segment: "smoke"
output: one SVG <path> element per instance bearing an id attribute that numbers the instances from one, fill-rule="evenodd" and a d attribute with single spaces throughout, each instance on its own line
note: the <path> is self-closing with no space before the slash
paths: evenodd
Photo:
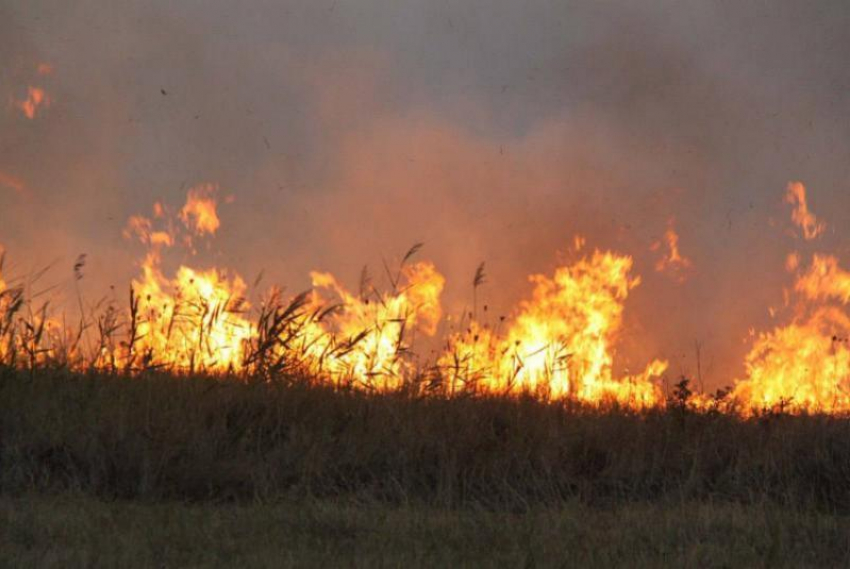
<path id="1" fill-rule="evenodd" d="M 786 254 L 793 245 L 784 193 L 790 179 L 806 183 L 810 207 L 834 229 L 848 222 L 848 113 L 850 9 L 845 3 L 609 2 L 349 0 L 231 3 L 218 0 L 172 3 L 84 1 L 66 5 L 37 0 L 0 4 L 0 239 L 20 273 L 54 262 L 61 281 L 80 253 L 87 253 L 88 295 L 128 285 L 140 253 L 120 237 L 128 216 L 147 212 L 157 199 L 179 208 L 189 188 L 212 183 L 235 201 L 222 205 L 215 248 L 199 251 L 194 263 L 223 265 L 301 290 L 309 285 L 309 270 L 329 270 L 353 286 L 365 262 L 379 276 L 384 260 L 400 256 L 416 241 L 447 277 L 446 308 L 450 314 L 470 307 L 474 269 L 486 261 L 488 278 L 479 295 L 495 315 L 506 313 L 530 290 L 527 274 L 552 271 L 559 260 L 571 258 L 574 235 L 584 235 L 589 247 L 610 248 L 634 256 L 642 282 L 629 300 L 622 346 L 626 364 L 669 357 L 672 372 L 696 370 L 696 343 L 707 384 L 723 383 L 739 371 L 747 329 L 770 325 L 769 307 L 781 306 Z M 674 216 L 680 252 L 692 262 L 684 283 L 656 272 L 652 244 L 662 240 Z M 29 120 L 15 106 L 34 85 L 44 90 L 51 103 Z M 817 246 L 834 250 L 845 237 L 830 229 Z"/>

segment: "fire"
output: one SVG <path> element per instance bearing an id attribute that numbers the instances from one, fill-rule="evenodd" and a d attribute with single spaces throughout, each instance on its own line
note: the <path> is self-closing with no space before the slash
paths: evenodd
<path id="1" fill-rule="evenodd" d="M 15 106 L 23 113 L 25 117 L 31 120 L 35 118 L 40 109 L 49 107 L 51 102 L 44 89 L 37 87 L 29 86 L 27 97 L 23 100 L 19 101 L 15 101 Z"/>
<path id="2" fill-rule="evenodd" d="M 215 185 L 206 184 L 190 189 L 187 200 L 180 213 L 180 218 L 187 227 L 199 235 L 213 235 L 221 225 L 217 213 L 217 203 L 214 197 L 215 191 Z"/>
<path id="3" fill-rule="evenodd" d="M 229 276 L 226 272 L 215 269 L 200 272 L 182 265 L 171 280 L 162 274 L 154 258 L 149 256 L 145 262 L 143 278 L 133 282 L 135 300 L 131 338 L 120 354 L 118 365 L 127 366 L 163 367 L 174 371 L 223 371 L 240 369 L 245 355 L 245 346 L 253 334 L 253 327 L 243 313 L 248 309 L 244 296 L 247 287 L 239 275 Z"/>
<path id="4" fill-rule="evenodd" d="M 185 203 L 176 216 L 183 224 L 176 224 L 165 206 L 156 202 L 152 217 L 131 216 L 123 234 L 146 245 L 148 250 L 141 265 L 142 275 L 133 281 L 131 307 L 126 341 L 113 348 L 114 342 L 105 342 L 97 366 L 118 368 L 159 367 L 177 371 L 237 372 L 245 370 L 254 371 L 271 361 L 285 364 L 281 369 L 356 387 L 376 389 L 397 388 L 416 372 L 409 344 L 417 331 L 433 336 L 441 317 L 440 295 L 445 281 L 430 262 L 402 263 L 388 293 L 370 289 L 359 296 L 351 293 L 328 273 L 313 272 L 313 290 L 302 299 L 284 303 L 276 293 L 264 304 L 258 323 L 250 320 L 246 285 L 241 276 L 217 269 L 200 270 L 181 265 L 173 277 L 167 277 L 162 269 L 163 253 L 177 244 L 191 244 L 191 238 L 214 234 L 220 226 L 213 185 L 202 185 L 190 190 Z"/>
<path id="5" fill-rule="evenodd" d="M 671 218 L 664 236 L 663 241 L 657 241 L 651 247 L 651 251 L 659 251 L 666 248 L 661 257 L 656 263 L 655 267 L 656 271 L 669 274 L 675 280 L 680 283 L 686 280 L 686 272 L 691 268 L 692 264 L 691 260 L 680 253 L 679 246 L 679 236 L 675 230 L 674 226 L 675 220 Z"/>
<path id="6" fill-rule="evenodd" d="M 846 308 L 850 300 L 850 274 L 839 266 L 838 260 L 831 255 L 814 254 L 809 267 L 801 272 L 802 261 L 798 252 L 788 254 L 785 265 L 788 271 L 797 273 L 792 293 L 795 313 L 790 323 L 759 335 L 745 360 L 746 378 L 736 382 L 731 395 L 746 411 L 778 408 L 794 412 L 815 412 L 850 413 L 850 350 L 847 345 L 850 334 L 850 319 Z M 785 202 L 795 205 L 791 220 L 803 230 L 803 239 L 812 240 L 826 228 L 807 208 L 805 187 L 799 182 L 789 184 Z"/>
<path id="7" fill-rule="evenodd" d="M 131 313 L 127 327 L 128 339 L 116 348 L 111 341 L 102 342 L 102 351 L 96 365 L 100 367 L 161 367 L 177 371 L 221 371 L 241 369 L 246 354 L 245 349 L 254 334 L 254 328 L 245 314 L 250 306 L 244 296 L 248 287 L 240 276 L 218 269 L 200 270 L 181 265 L 172 278 L 165 276 L 162 267 L 162 252 L 177 243 L 178 227 L 169 217 L 165 206 L 155 203 L 153 219 L 136 215 L 130 218 L 124 232 L 125 238 L 135 238 L 147 246 L 148 250 L 141 265 L 142 275 L 132 282 Z M 212 185 L 202 185 L 189 191 L 186 203 L 178 215 L 189 230 L 200 236 L 214 233 L 219 225 Z"/>
<path id="8" fill-rule="evenodd" d="M 301 339 L 305 360 L 311 373 L 327 377 L 336 384 L 348 384 L 377 389 L 393 389 L 399 387 L 416 372 L 412 359 L 411 343 L 417 330 L 429 336 L 434 335 L 442 313 L 440 298 L 446 280 L 429 261 L 411 264 L 403 264 L 398 273 L 393 291 L 381 293 L 373 289 L 361 297 L 353 295 L 330 274 L 317 272 L 311 274 L 314 288 L 308 304 L 311 314 L 329 307 L 329 298 L 339 299 L 340 305 L 325 319 L 311 319 L 305 327 Z"/>
<path id="9" fill-rule="evenodd" d="M 804 239 L 811 240 L 819 236 L 825 230 L 826 225 L 818 220 L 814 213 L 810 211 L 807 204 L 806 189 L 802 183 L 798 182 L 792 182 L 788 184 L 785 198 L 785 202 L 794 206 L 792 217 L 793 222 L 802 230 Z"/>
<path id="10" fill-rule="evenodd" d="M 469 389 L 505 393 L 531 392 L 554 398 L 569 398 L 592 404 L 611 402 L 638 408 L 659 404 L 662 400 L 659 388 L 651 379 L 661 375 L 667 367 L 666 361 L 654 360 L 639 374 L 617 378 L 613 374 L 613 347 L 621 327 L 624 304 L 630 290 L 639 285 L 641 279 L 630 275 L 633 262 L 631 257 L 596 251 L 572 265 L 558 268 L 552 277 L 536 274 L 530 279 L 534 286 L 531 299 L 522 302 L 510 325 L 503 332 L 472 322 L 467 330 L 450 338 L 448 349 L 438 362 L 453 390 Z"/>
<path id="11" fill-rule="evenodd" d="M 151 216 L 130 216 L 123 235 L 146 246 L 139 274 L 132 282 L 129 312 L 110 307 L 81 326 L 80 335 L 49 316 L 46 307 L 23 309 L 23 286 L 9 286 L 2 271 L 3 251 L 0 247 L 0 362 L 31 367 L 56 361 L 75 369 L 95 368 L 132 373 L 152 368 L 177 372 L 231 373 L 260 378 L 300 377 L 341 387 L 378 391 L 410 389 L 420 393 L 533 395 L 545 399 L 567 400 L 595 406 L 613 404 L 635 409 L 662 407 L 668 403 L 657 382 L 669 366 L 665 360 L 653 359 L 639 373 L 617 372 L 616 347 L 623 329 L 625 302 L 642 280 L 634 273 L 632 256 L 597 249 L 586 253 L 584 237 L 574 237 L 568 248 L 575 260 L 555 269 L 551 275 L 531 275 L 532 293 L 495 326 L 479 320 L 475 295 L 472 311 L 461 320 L 462 328 L 448 335 L 441 351 L 430 362 L 417 359 L 417 338 L 436 335 L 444 318 L 441 297 L 447 281 L 431 262 L 411 260 L 421 246 L 413 247 L 393 271 L 386 266 L 388 286 L 376 288 L 364 270 L 359 293 L 352 292 L 329 272 L 311 272 L 312 289 L 287 300 L 274 290 L 253 308 L 246 282 L 236 273 L 217 267 L 199 268 L 180 264 L 172 273 L 166 269 L 171 252 L 184 245 L 194 255 L 193 240 L 213 237 L 221 226 L 215 185 L 203 184 L 190 189 L 181 207 L 155 202 Z M 794 311 L 790 319 L 771 331 L 751 333 L 752 348 L 745 359 L 745 375 L 734 383 L 726 399 L 691 393 L 685 381 L 671 397 L 696 409 L 719 409 L 721 401 L 745 415 L 765 409 L 805 412 L 850 413 L 850 274 L 833 255 L 815 253 L 808 262 L 797 250 L 786 256 L 784 268 L 796 278 L 786 292 L 785 309 Z M 794 221 L 808 240 L 826 227 L 806 209 L 803 184 L 789 185 Z M 693 265 L 679 250 L 679 238 L 672 219 L 664 236 L 664 254 L 655 269 L 680 273 Z M 486 283 L 483 263 L 473 278 L 473 290 Z M 100 333 L 95 342 L 83 333 L 93 329 Z"/>

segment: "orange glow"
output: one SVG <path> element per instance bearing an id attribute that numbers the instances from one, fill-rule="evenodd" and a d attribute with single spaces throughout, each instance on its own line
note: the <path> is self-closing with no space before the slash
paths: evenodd
<path id="1" fill-rule="evenodd" d="M 671 219 L 668 224 L 668 228 L 664 235 L 663 241 L 658 241 L 653 244 L 651 248 L 652 251 L 660 251 L 662 255 L 655 264 L 656 271 L 668 274 L 675 280 L 680 283 L 685 281 L 687 277 L 687 272 L 692 266 L 691 260 L 680 253 L 679 246 L 679 237 L 674 228 L 674 219 Z"/>
<path id="2" fill-rule="evenodd" d="M 818 220 L 814 214 L 809 209 L 807 203 L 806 188 L 801 182 L 792 182 L 788 184 L 785 198 L 785 202 L 795 207 L 792 213 L 792 220 L 802 231 L 805 240 L 811 240 L 822 234 L 826 227 L 826 225 Z"/>
<path id="3" fill-rule="evenodd" d="M 16 192 L 21 194 L 25 192 L 26 188 L 23 182 L 17 178 L 5 173 L 0 172 L 0 185 L 11 189 Z"/>
<path id="4" fill-rule="evenodd" d="M 41 109 L 49 107 L 51 102 L 50 99 L 42 88 L 29 86 L 27 96 L 25 100 L 15 102 L 15 106 L 24 114 L 24 116 L 31 120 L 35 118 Z"/>
<path id="5" fill-rule="evenodd" d="M 3 277 L 3 262 L 5 258 L 5 250 L 4 246 L 0 243 L 0 295 L 2 295 L 7 288 L 6 282 Z M 2 310 L 0 310 L 0 313 L 2 313 Z"/>

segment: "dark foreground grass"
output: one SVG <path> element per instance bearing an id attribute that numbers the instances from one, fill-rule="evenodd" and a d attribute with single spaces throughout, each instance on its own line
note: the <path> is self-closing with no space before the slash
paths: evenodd
<path id="1" fill-rule="evenodd" d="M 840 417 L 769 414 L 746 420 L 720 413 L 697 414 L 677 408 L 636 413 L 620 409 L 594 410 L 567 404 L 545 404 L 530 398 L 446 398 L 339 391 L 302 380 L 248 383 L 232 380 L 147 373 L 139 376 L 82 375 L 44 369 L 29 373 L 0 368 L 0 564 L 15 566 L 194 566 L 354 564 L 365 565 L 655 565 L 846 565 L 850 544 L 850 421 Z"/>
<path id="2" fill-rule="evenodd" d="M 399 504 L 414 502 L 446 507 L 472 506 L 515 511 L 572 500 L 599 506 L 626 502 L 668 500 L 681 501 L 705 500 L 744 503 L 770 503 L 850 514 L 850 420 L 825 416 L 767 415 L 746 421 L 724 414 L 692 414 L 678 409 L 637 413 L 614 409 L 603 411 L 539 402 L 532 399 L 411 397 L 403 394 L 377 395 L 337 391 L 307 383 L 260 383 L 153 375 L 137 377 L 72 375 L 44 370 L 33 375 L 0 369 L 0 495 L 39 491 L 73 490 L 108 499 L 267 500 L 283 497 L 355 497 Z"/>
<path id="3" fill-rule="evenodd" d="M 0 556 L 4 565 L 19 567 L 279 567 L 283 566 L 438 567 L 477 566 L 534 567 L 644 567 L 667 566 L 714 567 L 845 567 L 849 556 L 850 520 L 844 517 L 758 505 L 689 503 L 675 504 L 624 504 L 611 509 L 592 508 L 578 503 L 564 503 L 555 508 L 537 508 L 520 514 L 468 508 L 456 510 L 328 500 L 231 505 L 118 502 L 105 502 L 79 495 L 0 498 Z"/>

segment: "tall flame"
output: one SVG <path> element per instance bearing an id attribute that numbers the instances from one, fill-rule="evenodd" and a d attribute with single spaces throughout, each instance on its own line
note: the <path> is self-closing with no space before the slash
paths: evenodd
<path id="1" fill-rule="evenodd" d="M 572 265 L 558 268 L 552 277 L 533 275 L 530 280 L 534 285 L 531 299 L 523 301 L 507 330 L 501 332 L 473 322 L 465 332 L 452 336 L 446 353 L 438 360 L 454 390 L 467 388 L 506 393 L 532 392 L 555 398 L 569 397 L 582 402 L 596 404 L 611 401 L 634 407 L 650 406 L 661 402 L 661 392 L 651 379 L 665 372 L 667 363 L 656 359 L 637 375 L 613 378 L 613 347 L 622 323 L 623 304 L 630 290 L 640 283 L 640 278 L 630 276 L 632 258 L 608 252 L 597 251 Z"/>
<path id="2" fill-rule="evenodd" d="M 254 335 L 253 326 L 244 314 L 250 306 L 245 298 L 247 287 L 240 276 L 218 269 L 200 270 L 181 265 L 171 279 L 162 272 L 162 252 L 177 242 L 177 227 L 168 216 L 166 209 L 161 203 L 155 203 L 153 219 L 142 216 L 131 216 L 124 231 L 125 237 L 137 239 L 149 248 L 141 264 L 142 275 L 133 280 L 128 340 L 118 350 L 105 348 L 97 366 L 159 366 L 178 371 L 204 370 L 208 371 L 239 370 L 244 362 L 246 345 Z M 200 236 L 214 233 L 219 225 L 215 201 L 212 196 L 214 186 L 202 185 L 189 191 L 186 203 L 178 215 L 189 230 Z"/>
<path id="3" fill-rule="evenodd" d="M 745 360 L 746 377 L 736 382 L 731 395 L 746 411 L 780 408 L 791 411 L 850 413 L 850 350 L 847 345 L 850 334 L 850 318 L 846 308 L 850 300 L 850 273 L 840 268 L 838 260 L 830 255 L 814 254 L 808 268 L 800 273 L 802 263 L 798 252 L 793 252 L 786 258 L 786 269 L 797 273 L 793 291 L 796 300 L 795 313 L 790 323 L 759 335 Z M 807 209 L 805 188 L 799 181 L 788 185 L 786 201 L 795 206 L 791 220 L 802 229 L 804 239 L 809 240 L 819 235 L 826 227 Z"/>

